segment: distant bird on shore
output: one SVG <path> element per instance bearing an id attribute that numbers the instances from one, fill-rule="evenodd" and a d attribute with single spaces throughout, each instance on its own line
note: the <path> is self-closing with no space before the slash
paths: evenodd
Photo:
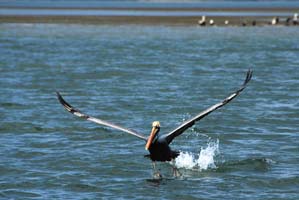
<path id="1" fill-rule="evenodd" d="M 298 13 L 295 13 L 293 17 L 293 23 L 294 25 L 298 25 Z"/>
<path id="2" fill-rule="evenodd" d="M 215 23 L 213 19 L 210 19 L 209 21 L 209 25 L 211 25 L 211 26 L 215 25 Z"/>
<path id="3" fill-rule="evenodd" d="M 226 25 L 230 24 L 229 23 L 229 20 L 225 20 L 224 23 Z"/>
<path id="4" fill-rule="evenodd" d="M 198 24 L 201 26 L 205 26 L 206 24 L 206 16 L 202 16 L 202 19 L 198 21 Z"/>
<path id="5" fill-rule="evenodd" d="M 290 24 L 291 18 L 289 16 L 286 20 L 285 25 L 289 26 Z"/>
<path id="6" fill-rule="evenodd" d="M 277 25 L 279 22 L 279 18 L 278 17 L 274 17 L 271 22 L 271 25 Z"/>
<path id="7" fill-rule="evenodd" d="M 228 103 L 236 97 L 244 90 L 248 83 L 251 79 L 252 75 L 252 71 L 248 70 L 246 78 L 244 82 L 241 87 L 227 97 L 222 101 L 212 106 L 201 112 L 192 118 L 184 122 L 180 125 L 168 133 L 163 135 L 159 135 L 160 129 L 160 122 L 156 121 L 152 122 L 152 128 L 149 137 L 147 137 L 133 130 L 125 128 L 121 126 L 87 115 L 72 106 L 63 99 L 59 92 L 57 92 L 57 97 L 59 101 L 65 109 L 76 116 L 81 118 L 95 123 L 113 128 L 127 133 L 137 137 L 142 140 L 146 143 L 145 148 L 150 154 L 146 157 L 148 157 L 152 160 L 154 169 L 155 171 L 155 162 L 158 161 L 164 162 L 166 161 L 170 161 L 176 158 L 180 153 L 179 151 L 173 151 L 169 146 L 172 141 L 186 131 L 186 130 L 194 125 L 196 121 L 198 121 L 205 117 L 209 114 Z M 130 155 L 123 158 L 126 159 L 130 159 Z M 161 176 L 158 172 L 158 177 L 162 177 Z"/>

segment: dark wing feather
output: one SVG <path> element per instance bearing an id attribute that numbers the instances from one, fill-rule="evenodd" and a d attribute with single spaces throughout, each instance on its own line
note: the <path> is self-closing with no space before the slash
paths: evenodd
<path id="1" fill-rule="evenodd" d="M 123 131 L 130 134 L 135 136 L 146 141 L 147 141 L 147 138 L 142 135 L 141 135 L 135 131 L 125 128 L 124 128 L 120 126 L 106 121 L 89 116 L 76 109 L 73 107 L 63 99 L 59 92 L 56 92 L 59 101 L 63 106 L 66 110 L 75 115 L 79 117 L 93 122 L 98 124 L 107 126 L 118 130 Z"/>
<path id="2" fill-rule="evenodd" d="M 172 141 L 173 139 L 181 134 L 187 129 L 194 125 L 196 121 L 197 121 L 203 118 L 209 114 L 210 113 L 223 106 L 229 102 L 237 96 L 238 96 L 241 91 L 243 91 L 247 84 L 251 79 L 252 75 L 252 70 L 248 70 L 246 78 L 242 86 L 236 91 L 222 101 L 214 105 L 203 111 L 194 117 L 185 122 L 175 129 L 169 133 L 164 136 L 169 145 Z"/>

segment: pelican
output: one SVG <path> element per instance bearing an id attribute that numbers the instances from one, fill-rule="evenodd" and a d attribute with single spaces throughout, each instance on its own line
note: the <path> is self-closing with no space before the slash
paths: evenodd
<path id="1" fill-rule="evenodd" d="M 149 150 L 149 156 L 152 161 L 154 166 L 155 162 L 158 161 L 164 162 L 173 160 L 180 154 L 179 151 L 175 151 L 170 148 L 170 145 L 173 140 L 195 124 L 195 122 L 200 120 L 212 112 L 228 103 L 236 97 L 243 91 L 247 84 L 251 80 L 252 74 L 252 70 L 248 70 L 246 78 L 244 82 L 240 88 L 231 94 L 226 98 L 220 102 L 212 106 L 201 112 L 192 118 L 184 122 L 170 132 L 166 134 L 160 135 L 160 128 L 161 126 L 159 121 L 154 121 L 152 124 L 152 128 L 149 137 L 147 137 L 131 129 L 125 128 L 119 125 L 93 117 L 83 113 L 66 102 L 60 94 L 59 92 L 56 92 L 59 101 L 65 109 L 76 116 L 89 121 L 102 125 L 106 126 L 125 132 L 145 141 L 145 150 Z"/>

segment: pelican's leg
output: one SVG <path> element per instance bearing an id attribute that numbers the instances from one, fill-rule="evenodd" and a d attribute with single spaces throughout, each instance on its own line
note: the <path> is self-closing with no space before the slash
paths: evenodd
<path id="1" fill-rule="evenodd" d="M 155 161 L 152 162 L 153 171 L 155 174 L 156 170 L 156 165 Z"/>
<path id="2" fill-rule="evenodd" d="M 162 176 L 159 171 L 160 170 L 156 170 L 156 164 L 153 160 L 152 164 L 153 168 L 153 177 L 158 179 L 162 178 Z"/>
<path id="3" fill-rule="evenodd" d="M 180 177 L 181 175 L 181 174 L 178 169 L 178 167 L 177 169 L 174 165 L 173 170 L 173 176 L 176 177 Z"/>
<path id="4" fill-rule="evenodd" d="M 173 166 L 172 164 L 173 176 L 176 177 L 180 177 L 181 175 L 181 174 L 178 169 L 175 165 L 174 159 L 173 161 L 172 159 Z"/>

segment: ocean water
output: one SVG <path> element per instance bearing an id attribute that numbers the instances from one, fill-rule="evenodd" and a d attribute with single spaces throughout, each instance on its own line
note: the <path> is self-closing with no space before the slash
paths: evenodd
<path id="1" fill-rule="evenodd" d="M 7 8 L 1 9 L 0 7 L 0 15 L 27 16 L 116 16 L 120 17 L 125 16 L 132 16 L 136 17 L 141 16 L 153 17 L 166 16 L 172 17 L 177 16 L 183 17 L 194 16 L 199 16 L 199 20 L 203 15 L 212 16 L 223 16 L 246 17 L 252 17 L 256 16 L 269 17 L 277 16 L 278 17 L 293 17 L 294 13 L 292 11 L 276 12 L 252 11 L 242 11 L 238 12 L 232 11 L 176 11 L 149 10 L 145 11 L 146 10 L 117 10 L 119 9 L 111 10 L 101 10 L 93 9 L 95 10 L 85 9 L 80 9 L 76 10 L 72 9 L 38 9 L 34 8 L 30 9 L 26 8 L 6 9 Z"/>
<path id="2" fill-rule="evenodd" d="M 299 124 L 299 55 L 299 29 L 295 27 L 187 27 L 128 25 L 16 24 L 0 24 L 0 175 L 0 199 L 216 199 L 299 199 L 299 173 Z M 253 78 L 243 93 L 232 102 L 198 122 L 170 145 L 173 149 L 181 151 L 181 155 L 173 163 L 158 163 L 158 168 L 163 176 L 161 180 L 154 179 L 150 160 L 145 157 L 144 142 L 133 136 L 77 118 L 65 111 L 56 99 L 55 91 L 60 91 L 67 101 L 87 114 L 131 128 L 145 135 L 149 135 L 152 121 L 159 120 L 161 124 L 161 134 L 169 132 L 182 122 L 224 98 L 241 85 L 249 68 L 254 71 Z M 173 165 L 179 169 L 179 175 L 174 177 L 172 171 Z"/>
<path id="3" fill-rule="evenodd" d="M 186 8 L 248 8 L 254 7 L 263 8 L 298 8 L 299 0 L 121 0 L 84 0 L 86 1 L 78 0 L 38 0 L 40 1 L 32 0 L 0 0 L 0 7 L 29 7 L 42 8 L 46 7 L 59 8 L 63 7 L 64 8 L 173 8 L 177 9 Z"/>

